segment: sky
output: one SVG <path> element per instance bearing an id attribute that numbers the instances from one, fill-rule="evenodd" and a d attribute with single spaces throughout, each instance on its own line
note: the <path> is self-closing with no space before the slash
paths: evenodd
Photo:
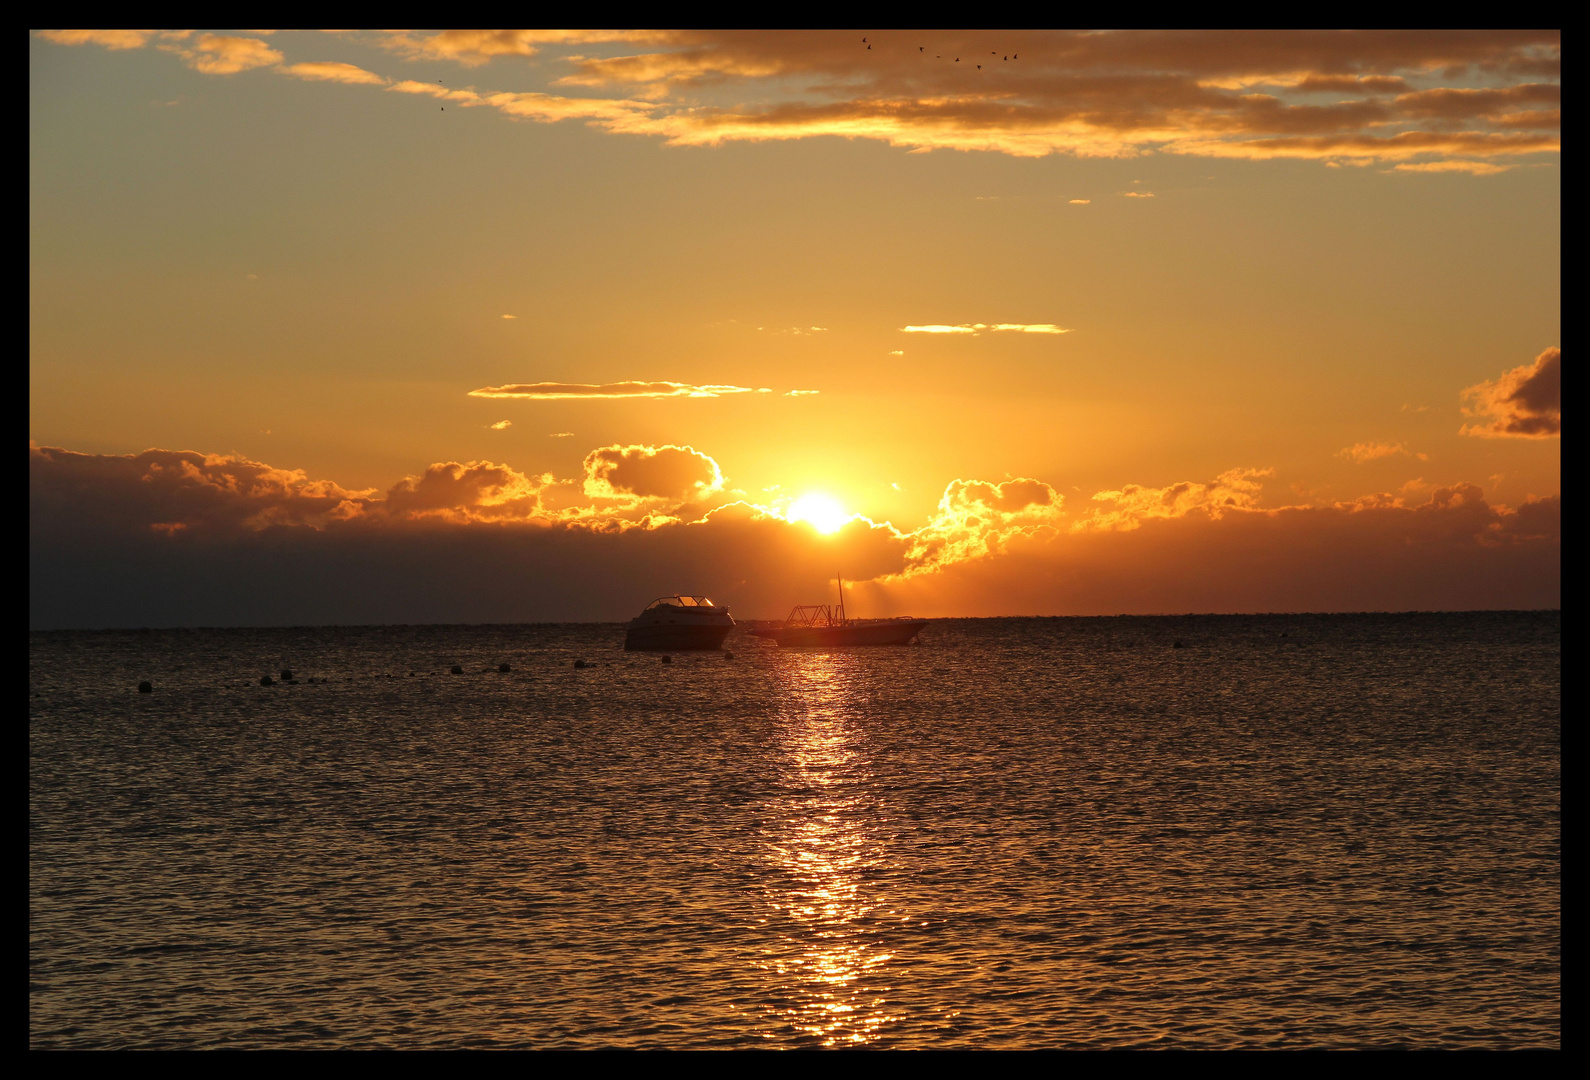
<path id="1" fill-rule="evenodd" d="M 1557 32 L 905 32 L 483 32 L 41 31 L 30 39 L 30 620 L 35 627 L 624 619 L 666 593 L 707 593 L 749 618 L 828 599 L 837 573 L 855 581 L 853 614 L 986 615 L 1549 607 L 1560 605 L 1560 46 Z"/>

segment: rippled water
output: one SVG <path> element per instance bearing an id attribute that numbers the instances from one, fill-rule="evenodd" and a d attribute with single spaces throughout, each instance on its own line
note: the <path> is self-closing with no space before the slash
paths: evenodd
<path id="1" fill-rule="evenodd" d="M 30 636 L 30 1043 L 35 1047 L 323 1046 L 1558 1047 L 1560 615 L 1523 614 L 982 620 L 934 622 L 915 647 L 783 652 L 735 632 L 732 658 L 624 654 L 612 625 L 50 633 Z M 256 685 L 287 664 L 299 685 Z"/>

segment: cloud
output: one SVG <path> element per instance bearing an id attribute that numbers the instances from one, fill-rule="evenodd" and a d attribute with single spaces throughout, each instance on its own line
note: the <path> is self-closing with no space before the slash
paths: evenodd
<path id="1" fill-rule="evenodd" d="M 670 445 L 659 446 L 633 445 L 601 447 L 590 452 L 584 460 L 584 493 L 593 498 L 651 498 L 675 501 L 695 501 L 723 489 L 724 478 L 716 461 L 691 447 Z"/>
<path id="2" fill-rule="evenodd" d="M 47 518 L 76 506 L 90 505 L 98 527 L 112 533 L 183 530 L 206 535 L 281 526 L 319 527 L 361 516 L 370 505 L 376 492 L 346 489 L 332 482 L 310 480 L 303 471 L 278 468 L 234 456 L 153 449 L 131 455 L 84 455 L 60 448 L 30 446 L 30 480 L 36 486 L 31 510 Z"/>
<path id="3" fill-rule="evenodd" d="M 384 77 L 351 64 L 338 62 L 307 62 L 286 66 L 281 69 L 284 73 L 306 80 L 338 82 L 349 84 L 361 84 L 380 85 L 388 82 Z"/>
<path id="4" fill-rule="evenodd" d="M 472 461 L 467 463 L 450 462 L 433 464 L 421 475 L 407 477 L 389 490 L 380 509 L 388 515 L 412 519 L 438 518 L 457 522 L 531 518 L 540 508 L 540 492 L 552 482 L 551 477 L 531 478 L 506 466 L 484 461 Z"/>
<path id="5" fill-rule="evenodd" d="M 504 430 L 512 426 L 512 421 L 504 419 L 489 425 L 489 428 L 493 430 Z"/>
<path id="6" fill-rule="evenodd" d="M 513 320 L 517 318 L 515 315 L 509 314 L 504 314 L 499 317 L 505 320 Z"/>
<path id="7" fill-rule="evenodd" d="M 1419 460 L 1428 460 L 1428 454 L 1410 452 L 1402 443 L 1358 443 L 1338 451 L 1337 456 L 1359 464 L 1394 456 L 1415 457 Z"/>
<path id="8" fill-rule="evenodd" d="M 1214 480 L 1101 492 L 1072 514 L 1051 484 L 1032 478 L 951 481 L 929 520 L 911 531 L 857 517 L 824 537 L 771 508 L 725 498 L 717 462 L 688 446 L 614 445 L 591 452 L 580 480 L 562 481 L 486 461 L 436 463 L 378 495 L 233 456 L 162 450 L 100 456 L 30 445 L 30 620 L 34 626 L 287 624 L 624 618 L 657 592 L 685 585 L 733 603 L 739 616 L 769 617 L 825 592 L 836 566 L 857 583 L 855 608 L 866 614 L 972 615 L 1208 611 L 1542 608 L 1560 604 L 1560 497 L 1529 498 L 1517 507 L 1491 505 L 1475 484 L 1437 487 L 1422 504 L 1386 493 L 1328 505 L 1265 507 L 1260 504 L 1262 470 L 1232 469 Z"/>
<path id="9" fill-rule="evenodd" d="M 1130 191 L 1121 193 L 1123 197 L 1142 199 L 1150 199 L 1155 197 L 1154 193 L 1150 192 L 1135 192 Z"/>
<path id="10" fill-rule="evenodd" d="M 1499 165 L 1557 152 L 1560 146 L 1560 31 L 1022 31 L 886 33 L 863 47 L 849 31 L 700 31 L 664 32 L 445 31 L 355 35 L 407 57 L 477 67 L 499 57 L 538 57 L 516 77 L 547 78 L 545 91 L 451 90 L 411 81 L 391 88 L 433 94 L 537 123 L 579 119 L 605 131 L 662 138 L 673 145 L 833 137 L 877 140 L 914 151 L 949 149 L 1011 154 L 1131 157 L 1153 152 L 1253 159 L 1291 158 L 1417 165 L 1450 162 Z M 155 39 L 213 75 L 281 62 L 257 39 L 203 35 L 197 49 L 173 42 L 187 35 L 121 31 L 51 31 L 41 35 L 56 43 L 131 48 Z M 955 63 L 956 55 L 984 55 L 997 49 L 998 63 Z M 574 51 L 597 40 L 609 44 L 600 57 Z"/>
<path id="11" fill-rule="evenodd" d="M 609 40 L 612 35 L 600 32 L 537 31 L 529 30 L 445 30 L 429 33 L 399 32 L 386 35 L 379 40 L 384 47 L 412 59 L 449 60 L 470 67 L 477 67 L 500 57 L 534 57 L 543 43 L 584 43 Z"/>
<path id="12" fill-rule="evenodd" d="M 114 51 L 143 48 L 158 32 L 143 30 L 44 30 L 39 32 L 40 36 L 57 44 L 66 45 L 97 45 Z"/>
<path id="13" fill-rule="evenodd" d="M 899 328 L 901 332 L 912 333 L 951 334 L 978 334 L 985 330 L 999 332 L 1014 332 L 1048 334 L 1065 334 L 1073 331 L 1051 323 L 1029 324 L 991 324 L 975 323 L 950 325 L 942 324 L 910 325 Z"/>
<path id="14" fill-rule="evenodd" d="M 1088 205 L 1091 203 L 1091 199 L 1071 199 L 1068 204 L 1075 205 Z"/>
<path id="15" fill-rule="evenodd" d="M 790 390 L 783 396 L 789 396 L 794 397 L 816 395 L 821 392 L 817 390 Z"/>
<path id="16" fill-rule="evenodd" d="M 193 46 L 177 43 L 163 44 L 161 48 L 181 56 L 191 68 L 206 74 L 228 75 L 258 68 L 280 65 L 284 58 L 282 54 L 257 38 L 222 35 L 206 33 L 198 36 Z"/>
<path id="17" fill-rule="evenodd" d="M 1480 418 L 1482 422 L 1463 426 L 1460 434 L 1497 438 L 1545 438 L 1561 436 L 1560 400 L 1561 386 L 1560 348 L 1552 347 L 1539 354 L 1534 362 L 1507 371 L 1495 381 L 1481 383 L 1463 390 L 1465 415 Z"/>
<path id="18" fill-rule="evenodd" d="M 1183 482 L 1160 488 L 1128 485 L 1118 490 L 1101 491 L 1092 497 L 1097 506 L 1090 516 L 1077 524 L 1078 529 L 1133 530 L 1153 518 L 1181 518 L 1196 510 L 1216 520 L 1231 510 L 1253 509 L 1257 507 L 1262 486 L 1258 479 L 1272 474 L 1274 470 L 1246 468 L 1227 470 L 1211 482 Z"/>
<path id="19" fill-rule="evenodd" d="M 1493 175 L 1511 170 L 1514 165 L 1500 165 L 1488 162 L 1464 161 L 1439 161 L 1437 162 L 1404 163 L 1393 166 L 1390 172 L 1441 173 L 1460 173 L 1478 176 Z"/>
<path id="20" fill-rule="evenodd" d="M 670 382 L 651 382 L 626 381 L 606 384 L 542 383 L 490 386 L 470 391 L 469 396 L 498 399 L 550 400 L 677 397 L 710 398 L 736 394 L 759 392 L 750 388 L 727 385 L 700 385 Z"/>
<path id="21" fill-rule="evenodd" d="M 948 566 L 1002 553 L 1014 537 L 1056 533 L 1064 497 L 1043 481 L 1021 478 L 998 483 L 956 480 L 947 485 L 933 518 L 922 528 L 910 534 L 911 546 L 901 576 L 940 571 Z"/>

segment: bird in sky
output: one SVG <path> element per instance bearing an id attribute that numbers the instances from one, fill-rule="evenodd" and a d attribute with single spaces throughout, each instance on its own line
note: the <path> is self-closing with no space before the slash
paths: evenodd
<path id="1" fill-rule="evenodd" d="M 919 47 L 919 52 L 925 52 L 925 47 Z"/>

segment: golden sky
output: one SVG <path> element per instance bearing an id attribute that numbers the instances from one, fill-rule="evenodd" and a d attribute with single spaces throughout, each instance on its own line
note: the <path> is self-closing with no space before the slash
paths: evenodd
<path id="1" fill-rule="evenodd" d="M 842 570 L 877 613 L 966 614 L 1556 606 L 1560 541 L 1560 46 L 1557 32 L 919 33 L 41 31 L 30 40 L 30 436 L 35 622 L 58 626 L 198 620 L 200 608 L 152 612 L 153 584 L 94 602 L 61 580 L 154 581 L 202 548 L 232 573 L 278 540 L 309 576 L 387 557 L 413 581 L 409 607 L 356 593 L 293 614 L 240 594 L 202 608 L 206 621 L 623 618 L 658 593 L 715 591 L 741 615 L 778 616 Z M 446 545 L 490 580 L 425 568 L 431 544 Z"/>

